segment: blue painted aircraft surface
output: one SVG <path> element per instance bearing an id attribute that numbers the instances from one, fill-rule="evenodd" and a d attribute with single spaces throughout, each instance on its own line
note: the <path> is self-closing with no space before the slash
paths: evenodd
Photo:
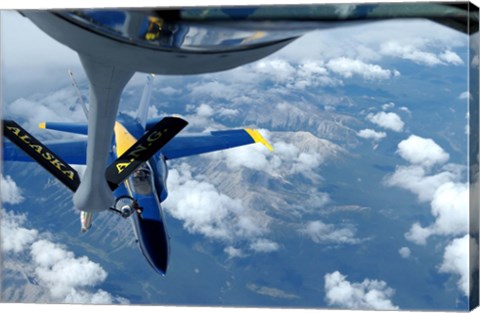
<path id="1" fill-rule="evenodd" d="M 271 150 L 270 146 L 257 130 L 249 129 L 222 130 L 198 134 L 178 134 L 188 123 L 179 117 L 167 117 L 156 119 L 147 118 L 152 79 L 149 75 L 136 117 L 120 113 L 115 124 L 107 168 L 105 175 L 114 195 L 115 202 L 107 209 L 125 218 L 131 218 L 134 232 L 140 248 L 147 261 L 159 274 L 166 275 L 169 259 L 169 239 L 165 222 L 165 214 L 161 204 L 168 196 L 167 179 L 168 174 L 167 161 L 175 159 L 260 142 Z M 64 184 L 70 190 L 75 191 L 80 183 L 80 175 L 68 164 L 86 164 L 87 156 L 87 138 L 73 141 L 49 142 L 41 143 L 14 121 L 3 120 L 3 134 L 12 142 L 3 142 L 3 157 L 5 161 L 37 162 Z M 46 122 L 39 124 L 40 128 L 80 134 L 88 136 L 88 124 L 60 123 Z M 92 220 L 92 210 L 81 210 L 81 231 L 86 231 L 90 228 Z M 106 208 L 97 208 L 93 211 L 103 210 Z"/>

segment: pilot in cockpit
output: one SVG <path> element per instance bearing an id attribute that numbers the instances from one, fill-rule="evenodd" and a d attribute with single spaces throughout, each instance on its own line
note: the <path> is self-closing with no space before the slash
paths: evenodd
<path id="1" fill-rule="evenodd" d="M 151 175 L 150 170 L 146 165 L 142 165 L 134 172 L 132 180 L 132 184 L 135 191 L 135 192 L 140 194 L 147 195 L 151 193 L 152 192 L 151 179 Z"/>

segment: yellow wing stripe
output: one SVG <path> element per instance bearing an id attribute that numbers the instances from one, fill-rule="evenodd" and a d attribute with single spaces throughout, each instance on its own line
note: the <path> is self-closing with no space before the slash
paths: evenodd
<path id="1" fill-rule="evenodd" d="M 116 140 L 116 150 L 117 156 L 121 156 L 125 152 L 133 145 L 138 141 L 133 137 L 123 125 L 118 122 L 115 122 L 114 129 Z M 133 193 L 128 180 L 124 180 L 125 186 L 130 197 L 133 197 Z"/>
<path id="2" fill-rule="evenodd" d="M 133 137 L 123 125 L 118 122 L 116 122 L 114 127 L 114 131 L 116 140 L 116 148 L 117 156 L 120 156 L 136 143 L 137 140 Z"/>
<path id="3" fill-rule="evenodd" d="M 254 141 L 256 143 L 261 143 L 271 151 L 273 151 L 273 148 L 261 134 L 255 129 L 246 128 L 245 130 L 251 137 Z"/>

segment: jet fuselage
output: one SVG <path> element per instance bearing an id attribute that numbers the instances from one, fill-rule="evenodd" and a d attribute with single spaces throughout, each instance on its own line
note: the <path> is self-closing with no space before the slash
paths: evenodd
<path id="1" fill-rule="evenodd" d="M 166 273 L 169 255 L 169 238 L 166 227 L 164 211 L 160 203 L 165 200 L 167 196 L 166 180 L 167 176 L 167 165 L 161 151 L 156 154 L 142 166 L 113 192 L 116 199 L 131 199 L 136 201 L 141 209 L 141 213 L 134 212 L 131 217 L 132 224 L 136 239 L 144 256 L 150 264 L 155 270 L 163 275 Z M 120 114 L 115 129 L 112 147 L 109 158 L 111 162 L 118 158 L 123 152 L 122 150 L 128 147 L 141 137 L 146 132 L 137 121 L 129 116 L 124 114 Z"/>

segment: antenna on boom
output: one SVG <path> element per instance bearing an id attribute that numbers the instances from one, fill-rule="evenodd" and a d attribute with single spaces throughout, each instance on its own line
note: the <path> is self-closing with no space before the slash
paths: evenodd
<path id="1" fill-rule="evenodd" d="M 76 81 L 74 77 L 73 76 L 73 72 L 69 69 L 68 71 L 69 77 L 71 81 L 73 87 L 76 89 L 77 95 L 80 101 L 82 108 L 87 119 L 88 121 L 88 110 L 85 103 L 83 98 L 81 94 Z"/>

